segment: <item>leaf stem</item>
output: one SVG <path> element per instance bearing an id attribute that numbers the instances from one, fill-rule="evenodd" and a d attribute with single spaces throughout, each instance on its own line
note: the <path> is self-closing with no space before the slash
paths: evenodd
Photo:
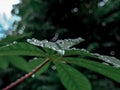
<path id="1" fill-rule="evenodd" d="M 31 76 L 44 66 L 47 62 L 49 62 L 50 59 L 48 58 L 45 60 L 34 69 L 30 72 L 26 74 L 20 78 L 18 79 L 14 82 L 2 89 L 3 90 L 9 90 L 14 87 L 21 83 L 25 80 Z"/>

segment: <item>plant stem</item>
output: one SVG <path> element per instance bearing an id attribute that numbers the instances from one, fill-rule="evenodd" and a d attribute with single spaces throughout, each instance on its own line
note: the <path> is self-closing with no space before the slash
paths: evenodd
<path id="1" fill-rule="evenodd" d="M 44 66 L 47 62 L 49 62 L 50 59 L 48 58 L 45 60 L 34 69 L 30 72 L 26 74 L 20 78 L 18 79 L 14 82 L 2 89 L 3 90 L 9 90 L 14 87 L 21 83 L 25 80 L 31 76 Z"/>

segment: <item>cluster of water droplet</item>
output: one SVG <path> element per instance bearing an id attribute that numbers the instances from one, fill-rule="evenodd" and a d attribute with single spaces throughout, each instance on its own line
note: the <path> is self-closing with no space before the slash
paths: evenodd
<path id="1" fill-rule="evenodd" d="M 42 40 L 40 41 L 34 38 L 30 39 L 27 39 L 27 43 L 28 42 L 31 44 L 38 46 L 51 48 L 52 49 L 63 55 L 65 54 L 65 50 L 80 50 L 85 52 L 93 56 L 97 56 L 95 57 L 103 61 L 103 63 L 107 63 L 107 65 L 111 64 L 116 67 L 119 68 L 120 68 L 120 60 L 116 59 L 118 58 L 108 56 L 102 55 L 95 53 L 91 53 L 85 49 L 81 49 L 71 48 L 72 46 L 78 44 L 83 41 L 85 41 L 83 39 L 79 37 L 79 38 L 74 39 L 70 39 L 58 40 L 55 42 L 51 42 L 47 40 Z"/>
<path id="2" fill-rule="evenodd" d="M 51 42 L 47 40 L 42 40 L 40 41 L 34 38 L 30 39 L 27 39 L 27 43 L 28 42 L 31 44 L 38 46 L 51 48 L 52 49 L 63 55 L 65 54 L 65 50 L 69 50 L 71 46 L 72 47 L 74 45 L 75 45 L 85 40 L 83 40 L 83 39 L 79 37 L 80 38 L 74 39 L 70 39 L 58 40 L 55 42 Z"/>
<path id="3" fill-rule="evenodd" d="M 106 62 L 115 66 L 115 67 L 120 68 L 120 60 L 114 57 L 107 56 L 103 55 L 98 55 L 98 58 Z"/>
<path id="4" fill-rule="evenodd" d="M 103 64 L 107 65 L 111 65 L 110 64 L 117 68 L 120 68 L 120 60 L 114 57 L 103 55 L 101 55 L 97 53 L 91 53 L 85 49 L 78 49 L 85 52 L 93 56 L 94 56 L 100 60 L 104 61 L 103 62 Z"/>

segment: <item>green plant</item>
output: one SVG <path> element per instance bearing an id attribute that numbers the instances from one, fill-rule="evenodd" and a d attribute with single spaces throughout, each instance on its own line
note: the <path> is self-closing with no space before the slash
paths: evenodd
<path id="1" fill-rule="evenodd" d="M 34 39 L 30 39 L 26 40 L 30 43 L 22 42 L 11 43 L 5 46 L 0 47 L 0 60 L 2 60 L 2 63 L 0 63 L 0 68 L 5 69 L 7 68 L 9 63 L 10 63 L 14 66 L 29 73 L 24 76 L 11 84 L 2 90 L 8 90 L 14 87 L 18 84 L 22 82 L 29 77 L 33 75 L 36 77 L 40 75 L 40 74 L 44 72 L 49 68 L 50 64 L 54 64 L 58 73 L 58 77 L 59 76 L 62 83 L 65 87 L 68 90 L 92 90 L 92 88 L 90 82 L 86 77 L 85 75 L 84 75 L 79 71 L 75 68 L 76 65 L 98 73 L 103 75 L 119 83 L 120 83 L 120 68 L 119 70 L 120 65 L 120 61 L 114 57 L 107 56 L 103 55 L 95 54 L 89 52 L 83 49 L 81 49 L 73 48 L 73 46 L 84 40 L 80 38 L 74 39 L 57 40 L 56 42 L 50 42 L 46 40 L 39 41 L 39 40 L 32 38 Z M 31 60 L 27 61 L 21 56 L 31 56 L 36 57 Z M 38 46 L 40 47 L 35 47 L 34 45 Z"/>

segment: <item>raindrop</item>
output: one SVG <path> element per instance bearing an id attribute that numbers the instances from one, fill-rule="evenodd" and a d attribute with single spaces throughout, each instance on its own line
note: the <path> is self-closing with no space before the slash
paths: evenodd
<path id="1" fill-rule="evenodd" d="M 103 0 L 98 3 L 98 7 L 102 7 L 109 1 L 107 0 Z"/>
<path id="2" fill-rule="evenodd" d="M 34 57 L 33 60 L 39 59 L 38 58 L 38 57 Z"/>
<path id="3" fill-rule="evenodd" d="M 103 55 L 98 55 L 98 57 L 101 61 L 102 60 L 107 63 L 114 65 L 115 67 L 119 67 L 120 69 L 120 60 L 114 57 L 107 56 Z"/>
<path id="4" fill-rule="evenodd" d="M 51 66 L 52 70 L 56 70 L 56 66 L 52 66 L 52 68 Z"/>
<path id="5" fill-rule="evenodd" d="M 18 32 L 19 34 L 23 34 L 24 30 L 25 30 L 25 26 L 23 26 Z"/>
<path id="6" fill-rule="evenodd" d="M 120 65 L 116 64 L 115 63 L 114 67 L 119 68 L 120 68 Z"/>
<path id="7" fill-rule="evenodd" d="M 99 2 L 98 5 L 100 7 L 104 6 L 106 4 L 103 2 Z"/>
<path id="8" fill-rule="evenodd" d="M 107 62 L 110 62 L 110 60 L 106 59 Z"/>
<path id="9" fill-rule="evenodd" d="M 115 56 L 113 55 L 115 55 L 115 51 L 111 51 L 110 54 L 111 55 Z"/>
<path id="10" fill-rule="evenodd" d="M 35 76 L 35 74 L 33 74 L 32 77 L 33 79 Z"/>
<path id="11" fill-rule="evenodd" d="M 106 26 L 106 22 L 102 22 L 102 26 Z"/>
<path id="12" fill-rule="evenodd" d="M 65 51 L 66 50 L 70 50 L 71 48 L 69 47 L 73 47 L 72 46 L 77 44 L 85 40 L 83 39 L 79 37 L 79 38 L 74 39 L 70 39 L 58 40 L 55 42 L 51 42 L 47 40 L 42 40 L 40 41 L 34 38 L 30 39 L 27 39 L 27 42 L 34 45 L 43 47 L 47 47 L 54 50 L 63 55 L 64 55 Z"/>
<path id="13" fill-rule="evenodd" d="M 23 34 L 24 31 L 23 30 L 19 30 L 18 32 L 19 34 Z"/>
<path id="14" fill-rule="evenodd" d="M 13 44 L 16 44 L 17 42 L 18 41 L 13 41 Z"/>
<path id="15" fill-rule="evenodd" d="M 58 53 L 62 55 L 64 55 L 65 54 L 65 50 L 57 50 Z"/>
<path id="16" fill-rule="evenodd" d="M 80 50 L 85 52 L 90 53 L 88 50 L 84 49 L 80 49 Z"/>
<path id="17" fill-rule="evenodd" d="M 10 44 L 5 45 L 8 46 L 10 46 Z"/>
<path id="18" fill-rule="evenodd" d="M 92 55 L 99 56 L 101 55 L 97 53 L 95 53 Z"/>
<path id="19" fill-rule="evenodd" d="M 77 9 L 76 7 L 72 9 L 73 14 L 74 13 L 78 12 L 78 7 Z"/>

